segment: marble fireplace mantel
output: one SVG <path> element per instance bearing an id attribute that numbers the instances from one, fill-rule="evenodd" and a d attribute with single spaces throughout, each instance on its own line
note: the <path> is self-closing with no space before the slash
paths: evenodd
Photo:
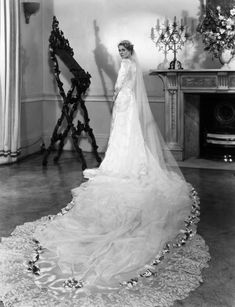
<path id="1" fill-rule="evenodd" d="M 201 70 L 151 70 L 149 75 L 160 77 L 164 84 L 165 96 L 165 139 L 167 144 L 177 160 L 184 160 L 184 116 L 184 101 L 186 93 L 235 93 L 235 71 L 215 69 L 205 69 Z"/>

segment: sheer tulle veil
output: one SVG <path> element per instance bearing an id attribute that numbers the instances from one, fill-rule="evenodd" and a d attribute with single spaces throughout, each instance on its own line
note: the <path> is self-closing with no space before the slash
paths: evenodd
<path id="1" fill-rule="evenodd" d="M 138 107 L 140 124 L 141 124 L 142 132 L 146 145 L 152 154 L 154 158 L 159 164 L 163 170 L 173 171 L 179 175 L 183 178 L 182 172 L 180 170 L 177 163 L 170 150 L 165 142 L 151 111 L 148 99 L 144 82 L 142 70 L 141 68 L 135 51 L 134 50 L 131 59 L 136 63 L 136 77 L 135 94 Z"/>

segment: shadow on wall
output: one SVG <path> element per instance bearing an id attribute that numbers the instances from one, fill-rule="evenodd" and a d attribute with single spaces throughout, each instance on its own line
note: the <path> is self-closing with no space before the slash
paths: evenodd
<path id="1" fill-rule="evenodd" d="M 109 53 L 107 49 L 102 43 L 100 39 L 99 32 L 99 27 L 96 20 L 93 21 L 93 22 L 95 38 L 95 48 L 93 52 L 100 77 L 103 89 L 104 95 L 108 103 L 110 110 L 110 112 L 112 108 L 108 98 L 108 92 L 107 87 L 104 76 L 107 75 L 111 81 L 114 89 L 115 82 L 117 77 L 117 72 L 115 66 L 115 64 L 113 58 Z"/>

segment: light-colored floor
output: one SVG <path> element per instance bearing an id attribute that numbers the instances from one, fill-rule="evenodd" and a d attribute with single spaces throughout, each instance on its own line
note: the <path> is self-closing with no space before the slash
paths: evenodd
<path id="1" fill-rule="evenodd" d="M 209 267 L 203 271 L 203 283 L 197 290 L 191 293 L 189 297 L 184 300 L 175 303 L 173 307 L 235 307 L 235 222 L 235 169 L 230 167 L 232 165 L 222 163 L 227 169 L 221 169 L 221 163 L 216 168 L 202 167 L 202 164 L 197 164 L 194 160 L 194 167 L 186 161 L 182 167 L 182 171 L 186 178 L 197 190 L 201 199 L 201 219 L 198 231 L 204 238 L 209 246 L 212 259 L 209 264 Z M 64 152 L 58 164 L 54 166 L 52 154 L 49 158 L 49 163 L 47 168 L 42 167 L 42 155 L 34 155 L 13 165 L 0 167 L 0 236 L 9 236 L 13 229 L 18 225 L 28 221 L 32 221 L 48 214 L 55 214 L 71 200 L 70 190 L 79 185 L 83 181 L 80 163 L 77 161 L 76 153 Z M 94 167 L 96 163 L 92 155 L 87 153 L 86 157 L 89 167 Z"/>

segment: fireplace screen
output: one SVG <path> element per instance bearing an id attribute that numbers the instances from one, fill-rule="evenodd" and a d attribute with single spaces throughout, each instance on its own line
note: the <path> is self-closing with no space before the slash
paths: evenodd
<path id="1" fill-rule="evenodd" d="M 213 158 L 223 158 L 226 156 L 235 156 L 235 95 L 231 94 L 201 94 L 200 113 L 200 156 L 204 157 Z"/>

